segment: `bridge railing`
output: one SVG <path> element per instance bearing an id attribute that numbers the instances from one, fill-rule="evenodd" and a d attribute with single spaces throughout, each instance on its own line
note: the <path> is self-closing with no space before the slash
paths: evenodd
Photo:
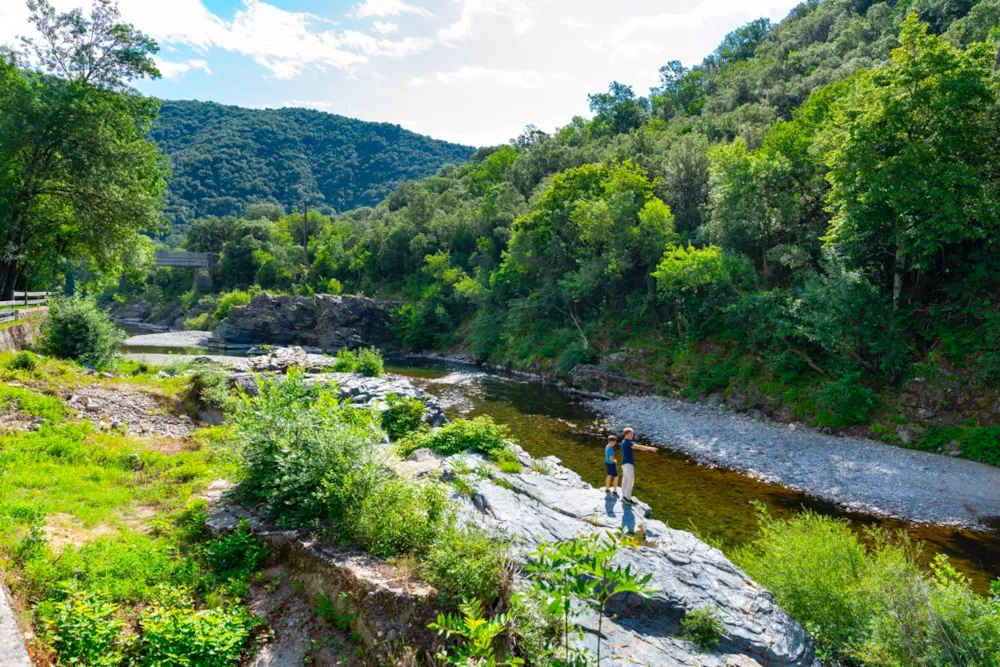
<path id="1" fill-rule="evenodd" d="M 20 309 L 35 306 L 47 305 L 53 296 L 57 296 L 59 292 L 47 291 L 20 292 L 14 291 L 11 300 L 0 301 L 0 323 L 3 323 L 19 319 L 19 313 Z"/>

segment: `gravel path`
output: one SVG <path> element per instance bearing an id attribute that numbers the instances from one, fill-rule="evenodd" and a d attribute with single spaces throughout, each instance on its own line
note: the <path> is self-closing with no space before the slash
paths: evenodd
<path id="1" fill-rule="evenodd" d="M 700 462 L 732 468 L 799 490 L 849 509 L 918 522 L 964 526 L 982 530 L 1000 517 L 1000 468 L 944 456 L 915 451 L 858 438 L 846 438 L 824 435 L 810 430 L 770 424 L 711 406 L 685 403 L 661 397 L 648 396 L 589 401 L 590 406 L 607 416 L 616 430 L 630 424 L 640 437 L 647 438 L 657 445 L 685 452 Z"/>

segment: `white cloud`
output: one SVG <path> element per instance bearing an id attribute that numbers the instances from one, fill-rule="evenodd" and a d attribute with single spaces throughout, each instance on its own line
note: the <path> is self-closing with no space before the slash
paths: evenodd
<path id="1" fill-rule="evenodd" d="M 350 13 L 350 15 L 356 18 L 360 18 L 394 16 L 399 16 L 405 14 L 412 14 L 427 17 L 433 16 L 429 11 L 422 7 L 406 3 L 401 0 L 366 0 L 362 3 L 354 7 Z"/>
<path id="2" fill-rule="evenodd" d="M 334 104 L 328 101 L 316 100 L 305 100 L 294 99 L 281 102 L 281 107 L 296 107 L 307 108 L 332 113 L 334 108 Z"/>
<path id="3" fill-rule="evenodd" d="M 450 45 L 467 40 L 473 35 L 475 25 L 483 15 L 493 15 L 507 18 L 512 24 L 515 34 L 525 34 L 535 22 L 536 10 L 523 0 L 455 0 L 462 6 L 458 19 L 446 27 L 438 31 L 438 37 L 441 42 Z"/>
<path id="4" fill-rule="evenodd" d="M 436 72 L 436 80 L 447 85 L 470 84 L 486 79 L 492 80 L 502 85 L 522 89 L 534 89 L 541 88 L 545 82 L 538 72 L 521 70 L 510 71 L 480 67 L 464 66 L 452 72 Z"/>
<path id="5" fill-rule="evenodd" d="M 372 26 L 376 32 L 383 36 L 388 36 L 399 32 L 399 24 L 391 22 L 375 21 Z"/>
<path id="6" fill-rule="evenodd" d="M 168 61 L 158 57 L 154 59 L 157 67 L 164 78 L 173 81 L 180 79 L 188 72 L 192 70 L 200 70 L 211 76 L 212 73 L 207 61 L 200 59 L 190 59 L 185 62 L 178 62 Z"/>
<path id="7" fill-rule="evenodd" d="M 573 28 L 584 30 L 591 30 L 594 28 L 591 24 L 572 18 L 564 18 L 560 19 L 560 23 L 568 27 Z"/>

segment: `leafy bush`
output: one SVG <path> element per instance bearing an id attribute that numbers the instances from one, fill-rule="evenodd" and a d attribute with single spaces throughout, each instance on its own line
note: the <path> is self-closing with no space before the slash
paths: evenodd
<path id="1" fill-rule="evenodd" d="M 448 456 L 468 451 L 482 453 L 496 460 L 507 456 L 504 452 L 509 451 L 508 444 L 510 433 L 506 426 L 496 424 L 490 416 L 481 416 L 470 420 L 458 419 L 433 432 L 414 434 L 405 441 L 404 450 L 410 452 L 422 448 L 429 448 L 441 455 Z"/>
<path id="2" fill-rule="evenodd" d="M 423 420 L 425 408 L 423 402 L 413 397 L 404 397 L 394 394 L 390 394 L 385 398 L 389 408 L 383 412 L 381 419 L 382 427 L 392 440 L 398 440 L 410 433 L 419 430 L 424 424 Z"/>
<path id="3" fill-rule="evenodd" d="M 239 664 L 245 653 L 252 633 L 262 623 L 244 607 L 207 609 L 196 610 L 191 599 L 183 589 L 173 590 L 164 589 L 159 599 L 143 612 L 140 618 L 142 630 L 139 649 L 141 657 L 138 664 L 148 667 L 232 667 Z"/>
<path id="4" fill-rule="evenodd" d="M 817 393 L 817 405 L 822 411 L 819 417 L 820 424 L 831 426 L 844 426 L 868 421 L 876 405 L 876 398 L 874 392 L 862 383 L 860 372 L 848 372 L 839 379 L 828 382 Z"/>
<path id="5" fill-rule="evenodd" d="M 12 370 L 33 371 L 38 367 L 38 358 L 30 352 L 25 350 L 21 350 L 15 354 L 13 358 L 8 362 L 7 367 Z"/>
<path id="6" fill-rule="evenodd" d="M 773 592 L 779 605 L 803 624 L 817 640 L 823 661 L 857 664 L 940 665 L 950 664 L 989 665 L 1000 652 L 1000 600 L 977 597 L 968 581 L 939 556 L 928 576 L 917 567 L 917 549 L 903 538 L 893 542 L 883 531 L 870 531 L 864 544 L 846 522 L 808 512 L 789 520 L 778 520 L 762 514 L 759 540 L 736 552 L 733 559 L 761 584 Z"/>
<path id="7" fill-rule="evenodd" d="M 239 489 L 252 500 L 265 503 L 274 516 L 291 523 L 302 523 L 330 515 L 340 516 L 343 508 L 330 508 L 330 499 L 318 493 L 330 479 L 341 485 L 357 477 L 359 488 L 367 488 L 373 473 L 368 464 L 379 434 L 373 413 L 340 404 L 334 387 L 308 386 L 301 371 L 292 370 L 284 380 L 260 380 L 256 397 L 244 396 L 236 400 L 227 418 L 233 429 L 233 440 L 242 459 L 243 477 Z"/>
<path id="8" fill-rule="evenodd" d="M 185 319 L 184 324 L 184 329 L 188 331 L 209 331 L 213 329 L 216 323 L 211 313 L 206 312 L 194 317 Z"/>
<path id="9" fill-rule="evenodd" d="M 125 333 L 113 323 L 105 312 L 99 309 L 93 300 L 81 297 L 67 297 L 53 301 L 43 327 L 41 345 L 44 352 L 60 357 L 73 360 L 99 368 L 104 368 L 111 364 L 117 355 L 118 346 L 125 337 Z"/>
<path id="10" fill-rule="evenodd" d="M 234 306 L 241 306 L 249 304 L 255 294 L 251 291 L 237 290 L 224 292 L 219 295 L 216 301 L 216 309 L 214 312 L 214 320 L 221 321 L 227 318 Z"/>
<path id="11" fill-rule="evenodd" d="M 204 546 L 204 555 L 206 560 L 218 576 L 224 579 L 239 578 L 244 578 L 261 567 L 264 562 L 266 554 L 264 549 L 254 536 L 247 521 L 243 520 L 231 534 L 212 541 Z"/>
<path id="12" fill-rule="evenodd" d="M 341 516 L 342 530 L 348 537 L 374 555 L 388 557 L 406 553 L 422 553 L 428 549 L 439 532 L 451 524 L 452 516 L 449 495 L 443 484 L 432 482 L 423 483 L 392 477 L 385 477 L 373 485 L 357 507 L 350 508 Z"/>
<path id="13" fill-rule="evenodd" d="M 685 614 L 681 621 L 684 637 L 692 641 L 699 650 L 705 652 L 712 651 L 716 648 L 724 633 L 724 627 L 711 607 L 705 606 L 693 610 Z"/>
<path id="14" fill-rule="evenodd" d="M 925 437 L 913 446 L 929 451 L 944 452 L 953 443 L 957 444 L 960 457 L 1000 467 L 1000 426 L 933 426 L 928 431 Z"/>
<path id="15" fill-rule="evenodd" d="M 427 626 L 449 639 L 453 636 L 462 637 L 462 643 L 448 651 L 439 652 L 436 657 L 445 664 L 463 667 L 474 665 L 485 667 L 510 667 L 523 664 L 523 660 L 506 656 L 503 651 L 498 655 L 497 647 L 498 639 L 506 630 L 509 622 L 507 615 L 501 614 L 491 619 L 486 619 L 483 615 L 483 607 L 477 600 L 460 604 L 461 616 L 440 614 L 435 622 Z"/>
<path id="16" fill-rule="evenodd" d="M 424 576 L 436 588 L 442 604 L 449 609 L 456 609 L 461 601 L 477 599 L 490 608 L 501 592 L 505 563 L 508 557 L 507 548 L 503 543 L 490 537 L 477 527 L 468 526 L 453 529 L 443 533 L 434 541 L 423 563 Z"/>
<path id="17" fill-rule="evenodd" d="M 338 351 L 333 368 L 335 372 L 357 372 L 369 377 L 379 377 L 383 374 L 384 362 L 381 353 L 376 347 L 351 350 L 345 348 Z"/>
<path id="18" fill-rule="evenodd" d="M 72 585 L 68 585 L 64 587 L 65 597 L 61 602 L 40 605 L 39 614 L 43 622 L 44 634 L 58 653 L 62 662 L 97 667 L 117 667 L 123 661 L 126 647 L 122 639 L 122 630 L 125 624 L 119 617 L 119 607 L 90 592 L 81 590 Z"/>

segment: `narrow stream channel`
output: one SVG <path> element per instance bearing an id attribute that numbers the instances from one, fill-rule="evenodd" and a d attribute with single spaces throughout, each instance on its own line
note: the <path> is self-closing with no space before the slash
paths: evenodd
<path id="1" fill-rule="evenodd" d="M 695 531 L 716 541 L 724 549 L 746 543 L 756 537 L 756 519 L 752 501 L 762 502 L 773 516 L 788 517 L 805 507 L 823 514 L 846 518 L 857 528 L 876 525 L 892 531 L 903 531 L 923 544 L 922 560 L 926 563 L 939 553 L 947 554 L 956 568 L 970 576 L 977 591 L 986 594 L 990 581 L 1000 577 L 1000 534 L 921 525 L 846 512 L 835 506 L 778 485 L 762 482 L 738 472 L 699 465 L 680 453 L 661 450 L 655 453 L 637 452 L 635 494 L 653 507 L 653 516 L 675 528 Z M 603 449 L 606 432 L 599 415 L 581 402 L 548 385 L 484 373 L 472 368 L 430 364 L 418 366 L 389 366 L 386 371 L 407 377 L 414 383 L 439 398 L 449 418 L 487 415 L 508 426 L 519 443 L 534 457 L 554 455 L 594 486 L 604 486 Z"/>

